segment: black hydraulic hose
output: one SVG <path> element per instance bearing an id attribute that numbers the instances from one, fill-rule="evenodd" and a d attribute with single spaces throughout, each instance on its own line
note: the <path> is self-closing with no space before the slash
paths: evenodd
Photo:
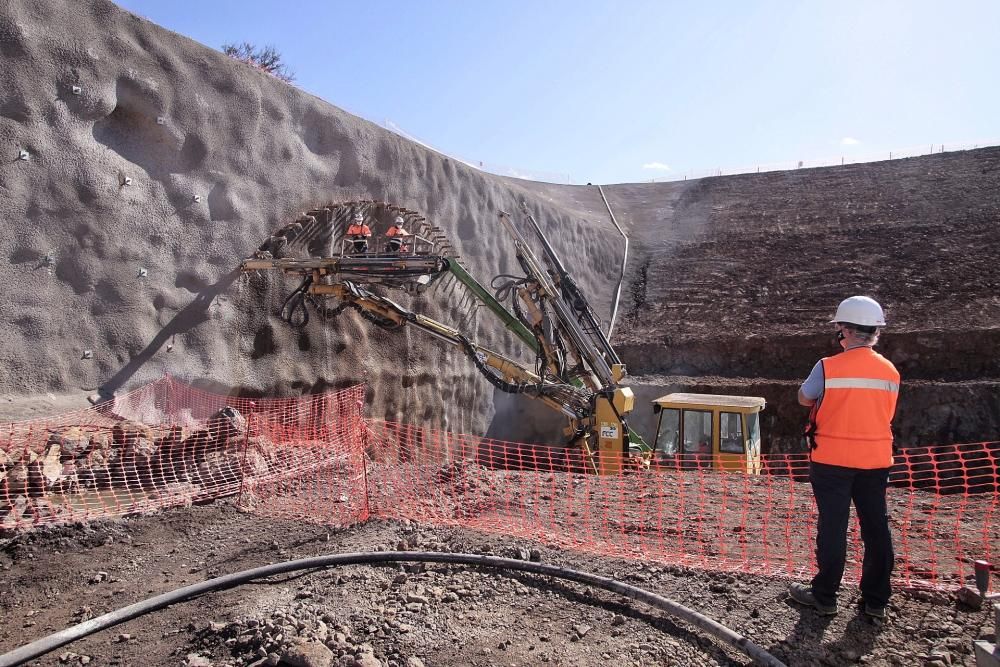
<path id="1" fill-rule="evenodd" d="M 347 565 L 407 562 L 425 562 L 470 565 L 521 571 L 563 579 L 601 588 L 649 605 L 674 616 L 706 632 L 746 654 L 758 664 L 776 667 L 784 667 L 784 663 L 743 636 L 707 617 L 670 599 L 610 578 L 552 565 L 484 555 L 431 552 L 374 552 L 325 555 L 277 563 L 219 577 L 168 592 L 102 615 L 37 640 L 0 656 L 0 667 L 13 667 L 43 655 L 69 643 L 135 618 L 206 593 L 232 588 L 254 580 L 296 571 Z"/>
<path id="2" fill-rule="evenodd" d="M 306 305 L 306 301 L 308 297 L 308 291 L 313 281 L 313 277 L 309 275 L 302 282 L 285 300 L 282 306 L 280 313 L 281 318 L 294 327 L 303 328 L 309 323 L 309 313 Z M 299 314 L 297 319 L 296 317 L 297 312 Z"/>

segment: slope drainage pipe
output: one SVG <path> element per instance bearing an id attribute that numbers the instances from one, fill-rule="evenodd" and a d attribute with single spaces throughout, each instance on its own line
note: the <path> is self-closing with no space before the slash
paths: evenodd
<path id="1" fill-rule="evenodd" d="M 649 605 L 674 616 L 702 630 L 751 657 L 757 664 L 785 667 L 778 659 L 741 635 L 701 614 L 672 600 L 616 580 L 588 573 L 546 564 L 483 555 L 430 552 L 373 552 L 325 555 L 273 564 L 227 575 L 177 589 L 105 614 L 37 640 L 0 656 L 0 667 L 11 667 L 41 656 L 62 646 L 97 632 L 176 603 L 192 599 L 202 594 L 231 588 L 255 580 L 296 571 L 349 565 L 412 562 L 458 564 L 514 570 L 549 576 L 601 588 Z"/>
<path id="2" fill-rule="evenodd" d="M 622 288 L 626 272 L 628 256 L 629 239 L 617 221 L 603 190 L 602 186 L 598 185 L 599 192 L 605 204 L 612 222 L 622 236 L 625 244 L 621 266 L 620 275 L 612 310 L 611 319 L 608 329 L 607 338 L 610 339 L 614 328 L 618 310 Z"/>

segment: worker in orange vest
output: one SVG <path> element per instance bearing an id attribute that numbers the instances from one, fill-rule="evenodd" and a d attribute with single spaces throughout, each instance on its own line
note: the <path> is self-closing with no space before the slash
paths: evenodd
<path id="1" fill-rule="evenodd" d="M 826 615 L 837 614 L 837 595 L 845 567 L 848 522 L 852 500 L 859 520 L 864 551 L 860 588 L 863 613 L 883 620 L 891 592 L 890 577 L 895 562 L 885 496 L 893 458 L 892 425 L 901 378 L 893 363 L 872 349 L 878 340 L 881 328 L 886 324 L 881 306 L 868 296 L 853 296 L 840 303 L 833 321 L 842 353 L 821 359 L 798 391 L 799 404 L 812 408 L 806 434 L 811 450 L 809 475 L 818 511 L 816 550 L 818 572 L 810 584 L 791 583 L 789 597 Z"/>
<path id="2" fill-rule="evenodd" d="M 385 248 L 386 252 L 393 253 L 399 253 L 408 250 L 408 247 L 404 245 L 404 237 L 409 236 L 409 232 L 407 232 L 403 226 L 406 220 L 401 216 L 397 216 L 394 221 L 393 225 L 387 230 L 386 235 L 388 240 Z"/>
<path id="3" fill-rule="evenodd" d="M 351 241 L 352 247 L 352 251 L 356 254 L 368 252 L 368 239 L 372 234 L 370 228 L 364 221 L 364 216 L 362 212 L 358 211 L 354 215 L 352 224 L 348 226 L 346 233 L 347 238 Z"/>

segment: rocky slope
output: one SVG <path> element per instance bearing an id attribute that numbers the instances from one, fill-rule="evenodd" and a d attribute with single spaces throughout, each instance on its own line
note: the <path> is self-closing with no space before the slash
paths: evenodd
<path id="1" fill-rule="evenodd" d="M 1000 361 L 994 352 L 1000 335 L 1000 268 L 993 256 L 1000 239 L 1000 147 L 841 167 L 712 178 L 686 182 L 611 185 L 603 188 L 618 219 L 630 235 L 630 269 L 615 341 L 643 400 L 675 389 L 763 395 L 771 405 L 764 418 L 773 451 L 796 449 L 804 413 L 795 403 L 795 387 L 819 357 L 836 352 L 828 321 L 840 299 L 853 294 L 873 295 L 886 306 L 889 322 L 879 348 L 899 366 L 904 381 L 896 427 L 898 439 L 905 445 L 1000 439 Z M 570 211 L 602 210 L 604 205 L 595 189 L 550 185 L 532 185 L 541 197 Z M 648 415 L 639 410 L 634 421 L 645 434 L 654 429 Z"/>

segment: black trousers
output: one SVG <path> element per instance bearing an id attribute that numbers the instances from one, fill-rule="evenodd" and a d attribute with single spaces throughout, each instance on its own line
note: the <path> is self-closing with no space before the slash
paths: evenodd
<path id="1" fill-rule="evenodd" d="M 864 552 L 860 589 L 863 601 L 874 606 L 886 606 L 891 593 L 890 576 L 895 562 L 886 504 L 886 493 L 889 469 L 863 470 L 812 462 L 810 466 L 810 479 L 818 509 L 817 550 L 818 572 L 812 581 L 812 591 L 817 601 L 823 604 L 835 604 L 845 567 L 850 506 L 853 501 L 859 519 Z"/>

